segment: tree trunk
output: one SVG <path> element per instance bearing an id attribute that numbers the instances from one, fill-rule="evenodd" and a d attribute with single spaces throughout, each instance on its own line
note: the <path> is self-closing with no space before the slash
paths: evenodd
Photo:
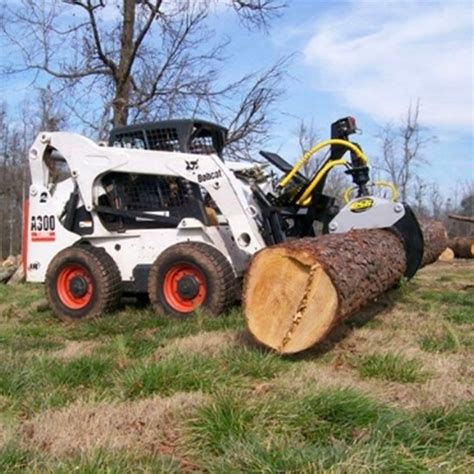
<path id="1" fill-rule="evenodd" d="M 121 36 L 120 57 L 115 79 L 116 85 L 116 94 L 113 103 L 113 123 L 114 127 L 126 125 L 128 120 L 128 111 L 130 99 L 130 67 L 132 59 L 134 45 L 133 40 L 135 24 L 135 10 L 136 4 L 135 0 L 124 0 L 123 13 L 123 19 Z"/>
<path id="2" fill-rule="evenodd" d="M 474 223 L 474 217 L 470 216 L 467 216 L 450 214 L 447 216 L 451 219 L 465 222 Z"/>
<path id="3" fill-rule="evenodd" d="M 465 237 L 463 238 L 459 238 L 451 239 L 449 243 L 449 247 L 453 250 L 456 258 L 474 258 L 474 237 Z"/>
<path id="4" fill-rule="evenodd" d="M 356 230 L 343 234 L 334 234 L 296 240 L 263 249 L 254 256 L 245 280 L 243 302 L 248 329 L 259 342 L 281 353 L 296 353 L 308 348 L 322 340 L 337 323 L 349 317 L 373 299 L 395 286 L 400 280 L 406 270 L 406 254 L 402 240 L 396 233 L 386 229 Z M 423 264 L 431 263 L 447 247 L 445 230 L 440 223 L 425 224 L 425 250 Z"/>

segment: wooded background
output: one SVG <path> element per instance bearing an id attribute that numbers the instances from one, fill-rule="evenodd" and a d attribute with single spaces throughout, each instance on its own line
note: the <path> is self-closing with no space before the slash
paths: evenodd
<path id="1" fill-rule="evenodd" d="M 235 159 L 258 159 L 258 151 L 271 139 L 272 115 L 283 93 L 282 86 L 293 57 L 283 57 L 265 68 L 229 81 L 223 80 L 230 38 L 217 41 L 208 20 L 218 0 L 116 0 L 50 0 L 46 2 L 21 0 L 1 4 L 0 38 L 18 52 L 12 61 L 4 60 L 0 72 L 3 77 L 31 77 L 31 93 L 18 110 L 9 110 L 5 102 L 0 105 L 0 258 L 20 253 L 22 203 L 28 191 L 29 177 L 27 166 L 28 149 L 39 131 L 75 130 L 97 140 L 105 140 L 112 127 L 141 121 L 198 116 L 218 122 L 229 128 L 226 156 Z M 399 188 L 402 199 L 410 202 L 418 214 L 444 219 L 451 236 L 469 234 L 472 224 L 447 220 L 448 212 L 473 216 L 474 186 L 473 182 L 459 183 L 449 196 L 443 196 L 437 184 L 428 182 L 422 177 L 421 166 L 429 164 L 423 154 L 424 145 L 435 139 L 422 126 L 420 103 L 408 105 L 406 118 L 398 123 L 382 124 L 379 135 L 380 152 L 373 158 L 373 176 L 389 179 Z M 273 19 L 289 7 L 279 0 L 233 0 L 228 3 L 239 19 L 243 29 L 258 29 L 264 34 L 269 31 Z M 296 159 L 319 139 L 317 131 L 329 127 L 324 121 L 309 123 L 302 121 L 295 132 L 301 146 L 290 159 Z M 347 184 L 344 175 L 335 173 L 329 179 L 328 192 L 340 195 Z M 309 175 L 318 163 L 316 159 L 305 171 Z"/>

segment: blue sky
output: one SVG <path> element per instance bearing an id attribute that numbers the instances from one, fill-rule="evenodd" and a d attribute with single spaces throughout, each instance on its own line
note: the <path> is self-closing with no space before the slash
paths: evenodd
<path id="1" fill-rule="evenodd" d="M 375 135 L 385 122 L 401 120 L 411 102 L 421 101 L 421 122 L 429 136 L 434 135 L 438 139 L 423 150 L 423 155 L 431 164 L 419 170 L 425 180 L 438 182 L 447 196 L 457 181 L 474 180 L 473 119 L 473 8 L 470 1 L 355 0 L 351 1 L 291 0 L 283 16 L 274 22 L 269 34 L 265 37 L 259 32 L 250 33 L 243 31 L 227 9 L 222 7 L 217 10 L 219 29 L 232 37 L 234 54 L 227 74 L 235 74 L 268 64 L 285 54 L 296 53 L 289 73 L 292 77 L 285 85 L 286 93 L 278 108 L 277 121 L 274 131 L 273 146 L 290 158 L 296 158 L 297 148 L 295 133 L 300 118 L 314 122 L 322 140 L 329 132 L 329 124 L 338 118 L 349 115 L 355 116 L 364 135 L 356 138 L 370 155 L 380 151 Z"/>
<path id="2" fill-rule="evenodd" d="M 355 116 L 364 135 L 356 138 L 370 156 L 376 155 L 380 149 L 374 135 L 385 122 L 401 120 L 411 102 L 421 101 L 421 122 L 429 135 L 435 135 L 438 139 L 423 150 L 423 154 L 430 164 L 418 171 L 425 180 L 438 182 L 444 194 L 448 196 L 457 181 L 474 180 L 473 119 L 473 9 L 471 1 L 391 0 L 287 0 L 288 6 L 281 17 L 274 21 L 268 34 L 243 29 L 225 0 L 218 0 L 212 20 L 217 36 L 228 35 L 232 41 L 228 51 L 229 61 L 224 75 L 233 79 L 248 72 L 268 66 L 284 55 L 295 53 L 289 72 L 289 77 L 282 86 L 286 93 L 275 109 L 271 146 L 292 161 L 298 156 L 296 130 L 300 119 L 313 122 L 322 140 L 328 135 L 330 122 L 348 115 Z M 22 97 L 30 92 L 27 77 L 18 77 L 13 81 L 3 83 L 3 98 L 13 109 Z"/>

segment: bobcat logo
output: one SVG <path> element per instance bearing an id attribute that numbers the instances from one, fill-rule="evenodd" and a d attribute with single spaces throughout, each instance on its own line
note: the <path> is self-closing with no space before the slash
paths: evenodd
<path id="1" fill-rule="evenodd" d="M 186 163 L 186 170 L 191 170 L 191 171 L 195 170 L 199 168 L 198 160 L 193 160 L 195 161 L 185 161 Z"/>

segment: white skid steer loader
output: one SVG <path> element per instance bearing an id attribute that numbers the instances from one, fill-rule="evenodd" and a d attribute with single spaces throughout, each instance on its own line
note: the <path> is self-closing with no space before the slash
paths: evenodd
<path id="1" fill-rule="evenodd" d="M 406 271 L 409 277 L 416 271 L 423 252 L 423 241 L 417 221 L 406 204 L 369 195 L 368 162 L 360 147 L 347 139 L 356 129 L 354 119 L 348 117 L 332 124 L 332 139 L 315 146 L 293 167 L 275 153 L 260 152 L 267 162 L 240 163 L 222 160 L 227 130 L 221 126 L 198 120 L 176 120 L 134 125 L 112 130 L 108 146 L 101 146 L 80 135 L 60 132 L 41 132 L 30 150 L 29 159 L 32 182 L 24 213 L 23 257 L 28 281 L 45 283 L 49 304 L 60 319 L 70 321 L 96 316 L 113 308 L 123 293 L 148 294 L 156 313 L 186 316 L 199 309 L 218 315 L 238 298 L 238 283 L 246 270 L 252 255 L 264 247 L 290 239 L 315 235 L 316 221 L 322 222 L 322 232 L 345 232 L 354 228 L 392 227 L 404 237 L 411 267 Z M 333 198 L 322 193 L 328 171 L 337 165 L 345 166 L 355 185 L 347 194 L 347 204 L 340 212 Z M 309 180 L 299 173 L 299 169 L 313 154 L 324 146 L 330 146 L 329 157 Z M 351 155 L 350 161 L 342 158 L 348 149 Z M 348 200 L 352 191 L 357 193 L 354 199 Z"/>

